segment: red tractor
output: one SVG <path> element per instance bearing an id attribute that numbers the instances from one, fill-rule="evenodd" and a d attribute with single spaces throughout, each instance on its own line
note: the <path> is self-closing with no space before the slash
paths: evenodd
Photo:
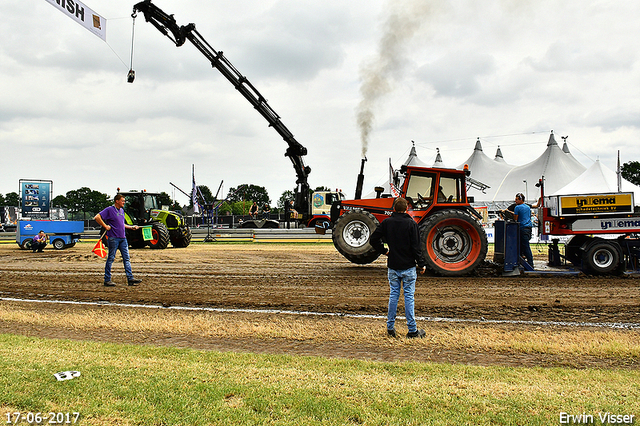
<path id="1" fill-rule="evenodd" d="M 389 187 L 394 194 L 382 195 L 384 188 L 376 188 L 377 197 L 373 199 L 363 199 L 345 200 L 335 203 L 332 208 L 332 221 L 335 225 L 332 232 L 332 239 L 337 250 L 351 262 L 359 264 L 369 264 L 380 256 L 369 243 L 369 238 L 380 222 L 390 215 L 393 209 L 394 196 L 403 196 L 409 203 L 408 214 L 419 224 L 422 248 L 428 267 L 435 274 L 445 276 L 457 276 L 469 274 L 482 264 L 487 252 L 488 242 L 486 234 L 480 222 L 481 216 L 473 209 L 467 196 L 467 185 L 471 185 L 473 180 L 467 177 L 470 171 L 464 170 L 410 166 L 402 166 L 399 172 L 395 172 Z M 359 178 L 356 199 L 361 191 L 362 179 Z"/>

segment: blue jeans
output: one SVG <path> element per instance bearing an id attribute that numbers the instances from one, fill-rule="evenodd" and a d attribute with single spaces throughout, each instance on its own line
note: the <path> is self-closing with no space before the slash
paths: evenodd
<path id="1" fill-rule="evenodd" d="M 417 332 L 417 327 L 414 315 L 414 300 L 415 284 L 417 277 L 417 272 L 415 267 L 404 270 L 400 270 L 388 269 L 388 278 L 390 286 L 390 292 L 388 308 L 387 323 L 387 329 L 394 329 L 395 322 L 401 286 L 403 287 L 404 293 L 404 297 L 405 315 L 409 332 Z"/>
<path id="2" fill-rule="evenodd" d="M 533 257 L 529 242 L 532 236 L 532 227 L 520 227 L 520 255 L 525 257 L 528 264 L 533 267 Z"/>
<path id="3" fill-rule="evenodd" d="M 116 251 L 120 249 L 126 275 L 128 280 L 134 279 L 131 267 L 129 252 L 128 247 L 128 243 L 126 238 L 112 238 L 107 239 L 108 245 L 108 255 L 105 267 L 104 281 L 106 282 L 111 280 L 111 269 L 116 255 Z"/>

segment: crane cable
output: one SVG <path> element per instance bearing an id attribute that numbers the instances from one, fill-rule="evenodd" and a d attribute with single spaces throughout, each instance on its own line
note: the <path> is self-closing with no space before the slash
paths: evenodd
<path id="1" fill-rule="evenodd" d="M 133 69 L 134 44 L 135 34 L 135 20 L 137 15 L 134 11 L 131 16 L 133 18 L 132 31 L 132 35 L 130 62 L 130 68 L 127 77 L 127 82 L 132 84 L 135 79 L 135 72 Z"/>

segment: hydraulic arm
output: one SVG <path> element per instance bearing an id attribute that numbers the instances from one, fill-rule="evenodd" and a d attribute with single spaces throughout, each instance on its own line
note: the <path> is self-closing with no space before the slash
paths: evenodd
<path id="1" fill-rule="evenodd" d="M 311 170 L 309 166 L 305 165 L 302 157 L 307 154 L 307 149 L 298 142 L 286 126 L 281 122 L 280 117 L 268 104 L 266 100 L 259 92 L 224 56 L 222 51 L 216 51 L 209 44 L 195 29 L 195 24 L 191 23 L 185 26 L 178 26 L 172 14 L 168 15 L 148 0 L 134 4 L 132 15 L 134 19 L 138 11 L 143 13 L 146 21 L 153 25 L 179 47 L 189 40 L 232 85 L 240 92 L 280 135 L 288 145 L 285 155 L 290 158 L 297 175 L 295 201 L 295 209 L 306 216 L 309 209 L 309 186 L 307 178 Z"/>

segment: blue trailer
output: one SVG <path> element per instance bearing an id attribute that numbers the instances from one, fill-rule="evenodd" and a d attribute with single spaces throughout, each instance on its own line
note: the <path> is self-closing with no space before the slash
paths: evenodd
<path id="1" fill-rule="evenodd" d="M 30 249 L 32 238 L 42 230 L 47 234 L 49 243 L 56 249 L 59 250 L 74 246 L 76 242 L 80 240 L 81 234 L 84 230 L 84 221 L 63 221 L 41 220 L 32 220 L 30 221 L 19 221 L 16 233 L 16 243 L 23 249 Z"/>

